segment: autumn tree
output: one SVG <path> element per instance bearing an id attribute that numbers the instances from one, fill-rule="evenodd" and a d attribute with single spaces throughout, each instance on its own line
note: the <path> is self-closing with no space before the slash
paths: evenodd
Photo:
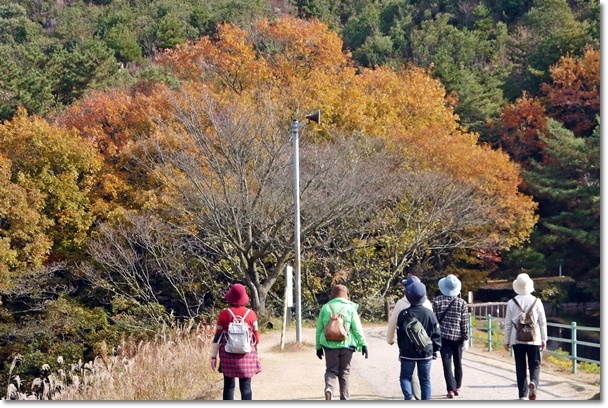
<path id="1" fill-rule="evenodd" d="M 47 228 L 51 226 L 51 221 L 42 214 L 43 204 L 43 195 L 41 191 L 35 188 L 28 188 L 19 184 L 19 180 L 12 181 L 12 163 L 4 154 L 0 154 L 0 290 L 9 287 L 11 280 L 11 272 L 32 267 L 40 267 L 46 260 L 53 242 L 46 234 Z"/>
<path id="2" fill-rule="evenodd" d="M 95 151 L 79 137 L 78 133 L 53 126 L 38 116 L 30 116 L 21 108 L 13 119 L 0 125 L 0 297 L 2 304 L 0 320 L 0 358 L 5 362 L 12 353 L 28 356 L 23 363 L 23 373 L 39 372 L 42 353 L 61 353 L 67 358 L 85 358 L 84 349 L 90 349 L 90 345 L 81 343 L 96 337 L 90 329 L 97 324 L 83 317 L 103 314 L 83 311 L 83 305 L 74 305 L 76 296 L 84 284 L 70 267 L 70 263 L 83 258 L 83 252 L 95 219 L 89 195 L 101 163 Z"/>
<path id="3" fill-rule="evenodd" d="M 248 286 L 256 309 L 264 313 L 268 296 L 285 268 L 293 259 L 293 195 L 291 122 L 318 108 L 322 113 L 321 126 L 310 125 L 301 130 L 301 236 L 308 252 L 321 251 L 335 259 L 346 254 L 338 249 L 374 247 L 384 234 L 396 236 L 400 245 L 393 248 L 395 262 L 389 271 L 374 267 L 378 275 L 370 296 L 380 296 L 394 278 L 418 258 L 461 248 L 494 250 L 523 244 L 536 220 L 532 200 L 516 191 L 521 176 L 506 154 L 477 145 L 477 135 L 462 129 L 439 81 L 431 78 L 424 70 L 411 67 L 356 69 L 337 35 L 322 24 L 287 17 L 271 21 L 261 20 L 246 30 L 230 25 L 218 26 L 218 34 L 165 53 L 157 60 L 182 82 L 178 90 L 158 85 L 147 97 L 157 103 L 144 103 L 143 95 L 133 95 L 135 104 L 141 108 L 144 127 L 133 133 L 134 121 L 112 120 L 116 127 L 101 120 L 71 122 L 96 140 L 114 143 L 113 129 L 126 136 L 133 159 L 151 181 L 146 208 L 155 212 L 161 220 L 189 232 L 197 244 L 192 254 L 219 279 L 240 280 Z M 316 279 L 317 270 L 305 271 L 314 291 L 330 282 Z M 360 263 L 343 266 L 361 277 L 364 270 Z M 127 117 L 128 108 L 117 116 Z M 108 161 L 109 169 L 118 162 Z M 97 258 L 103 268 L 103 255 Z M 378 256 L 372 262 L 384 263 Z"/>
<path id="4" fill-rule="evenodd" d="M 162 112 L 167 103 L 157 94 L 148 95 L 135 89 L 112 89 L 91 93 L 85 98 L 72 105 L 64 112 L 54 118 L 54 124 L 62 128 L 78 131 L 81 138 L 94 148 L 103 161 L 97 176 L 95 185 L 91 187 L 91 197 L 94 215 L 100 220 L 116 217 L 121 218 L 123 211 L 138 211 L 149 202 L 153 182 L 151 178 L 135 160 L 133 150 L 137 140 L 151 133 L 155 126 L 150 115 L 151 110 Z"/>
<path id="5" fill-rule="evenodd" d="M 148 147 L 149 160 L 154 170 L 165 183 L 164 203 L 169 216 L 177 211 L 199 231 L 193 236 L 198 248 L 196 252 L 207 267 L 245 283 L 249 286 L 253 306 L 264 315 L 268 293 L 293 257 L 293 204 L 291 142 L 289 138 L 289 121 L 273 112 L 279 112 L 278 106 L 252 112 L 249 107 L 223 106 L 208 98 L 196 99 L 182 95 L 176 114 L 176 124 L 170 127 L 161 127 L 158 140 Z M 305 236 L 322 231 L 340 230 L 344 225 L 357 226 L 359 219 L 372 210 L 390 185 L 382 171 L 391 163 L 381 151 L 366 148 L 365 143 L 336 137 L 331 143 L 301 143 L 301 234 Z"/>
<path id="6" fill-rule="evenodd" d="M 541 103 L 539 99 L 530 97 L 525 92 L 522 98 L 517 99 L 515 103 L 506 105 L 502 110 L 499 120 L 488 125 L 494 147 L 502 149 L 508 153 L 513 160 L 525 169 L 529 169 L 531 161 L 543 163 L 546 155 L 544 148 L 545 144 L 539 136 L 547 133 L 546 128 L 547 124 L 545 107 Z"/>
<path id="7" fill-rule="evenodd" d="M 29 116 L 22 109 L 12 121 L 0 125 L 0 153 L 10 160 L 10 182 L 14 183 L 27 191 L 26 197 L 30 200 L 34 199 L 32 209 L 36 209 L 41 220 L 30 226 L 35 229 L 43 227 L 40 231 L 47 237 L 41 241 L 40 246 L 49 239 L 52 244 L 47 250 L 46 257 L 51 256 L 55 259 L 70 259 L 78 256 L 78 250 L 83 248 L 89 231 L 95 218 L 91 213 L 90 191 L 95 182 L 95 177 L 100 165 L 98 157 L 89 144 L 84 143 L 75 132 L 55 128 L 39 117 Z M 5 224 L 9 231 L 11 226 L 18 227 L 21 222 L 8 220 Z M 20 246 L 29 240 L 18 240 Z"/>
<path id="8" fill-rule="evenodd" d="M 90 242 L 87 249 L 92 261 L 80 264 L 79 270 L 97 287 L 112 296 L 107 305 L 116 324 L 128 330 L 157 328 L 165 324 L 171 324 L 173 318 L 183 319 L 199 317 L 207 307 L 212 306 L 212 295 L 217 284 L 211 274 L 196 257 L 196 237 L 183 229 L 165 222 L 153 213 L 142 212 L 141 214 L 125 214 L 122 219 L 105 222 L 97 229 Z"/>
<path id="9" fill-rule="evenodd" d="M 200 135 L 201 141 L 187 143 L 179 141 L 180 151 L 185 152 L 215 140 L 200 130 L 209 127 L 203 119 L 214 111 L 194 110 L 196 106 L 221 107 L 214 115 L 213 135 L 220 129 L 229 129 L 217 140 L 228 139 L 231 145 L 238 146 L 244 142 L 232 138 L 255 122 L 254 116 L 263 116 L 267 122 L 276 121 L 272 128 L 260 132 L 258 125 L 248 132 L 251 138 L 257 133 L 260 140 L 265 133 L 284 132 L 290 118 L 302 111 L 302 106 L 319 107 L 325 117 L 321 132 L 331 139 L 338 134 L 360 134 L 384 140 L 388 149 L 403 155 L 405 168 L 422 174 L 433 169 L 456 185 L 463 183 L 470 186 L 463 191 L 474 191 L 483 214 L 484 225 L 454 228 L 453 233 L 473 230 L 485 232 L 484 246 L 491 244 L 496 248 L 520 244 L 525 241 L 535 220 L 532 202 L 516 190 L 520 179 L 517 169 L 505 155 L 476 145 L 475 135 L 461 131 L 452 109 L 445 103 L 445 90 L 420 69 L 404 69 L 398 72 L 387 68 L 356 71 L 341 49 L 340 41 L 321 24 L 285 18 L 271 23 L 262 21 L 249 33 L 230 26 L 221 27 L 216 39 L 205 39 L 184 49 L 168 53 L 160 61 L 175 68 L 177 75 L 193 83 L 182 87 L 182 92 L 200 92 L 197 82 L 202 80 L 204 92 L 208 90 L 231 102 L 229 110 L 226 102 L 217 102 L 217 97 L 204 99 L 183 96 L 176 97 L 174 105 L 179 107 L 181 128 L 185 125 L 191 135 Z M 277 105 L 260 103 L 278 97 L 283 110 L 275 109 Z M 424 247 L 439 243 L 431 238 L 424 243 Z M 163 131 L 164 136 L 177 131 L 172 128 Z M 406 263 L 412 259 L 401 252 Z M 223 125 L 221 119 L 233 118 Z M 229 95 L 238 95 L 238 103 Z M 385 283 L 394 275 L 383 277 Z M 306 229 L 312 238 L 315 231 Z M 335 196 L 342 194 L 336 186 Z M 177 160 L 173 160 L 171 168 L 176 167 Z M 485 212 L 491 202 L 492 211 Z M 247 103 L 256 108 L 245 108 Z M 228 164 L 236 161 L 224 159 Z"/>
<path id="10" fill-rule="evenodd" d="M 566 128 L 570 130 L 577 136 L 589 136 L 597 124 L 597 118 L 600 112 L 600 53 L 597 49 L 587 48 L 581 57 L 563 57 L 553 66 L 549 70 L 551 77 L 550 82 L 541 84 L 544 103 L 547 108 L 547 115 L 563 123 Z"/>

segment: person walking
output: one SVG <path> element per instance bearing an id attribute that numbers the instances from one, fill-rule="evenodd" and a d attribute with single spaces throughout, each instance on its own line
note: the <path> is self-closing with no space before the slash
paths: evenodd
<path id="1" fill-rule="evenodd" d="M 228 303 L 229 307 L 221 311 L 217 318 L 216 329 L 212 345 L 211 368 L 222 373 L 224 378 L 223 391 L 223 400 L 234 400 L 234 395 L 237 377 L 239 380 L 239 387 L 242 400 L 252 400 L 252 391 L 251 382 L 254 375 L 262 371 L 261 363 L 257 353 L 257 348 L 260 338 L 258 328 L 257 314 L 245 306 L 249 302 L 249 298 L 243 285 L 237 283 L 232 286 L 225 295 L 225 299 Z M 244 354 L 228 353 L 225 348 L 229 325 L 237 316 L 242 318 L 251 331 L 251 352 Z M 219 353 L 219 366 L 217 360 Z"/>
<path id="2" fill-rule="evenodd" d="M 508 351 L 512 346 L 514 356 L 519 400 L 536 400 L 539 382 L 541 359 L 541 352 L 546 348 L 547 336 L 547 325 L 544 307 L 541 300 L 531 294 L 534 290 L 534 283 L 527 273 L 520 273 L 513 282 L 513 289 L 517 295 L 507 303 L 505 318 L 505 335 L 504 348 Z M 531 341 L 517 341 L 516 323 L 520 320 L 522 309 L 526 312 L 531 312 L 532 320 L 535 324 L 535 339 Z M 529 380 L 527 371 L 529 369 Z"/>
<path id="3" fill-rule="evenodd" d="M 349 384 L 351 363 L 354 352 L 360 351 L 367 360 L 368 354 L 367 344 L 358 312 L 359 305 L 349 299 L 347 286 L 341 285 L 335 285 L 332 289 L 329 301 L 321 307 L 316 328 L 316 342 L 315 346 L 317 358 L 321 359 L 325 356 L 326 369 L 324 377 L 325 385 L 324 391 L 326 400 L 332 400 L 339 387 L 340 400 L 350 400 Z M 341 314 L 347 334 L 345 340 L 328 340 L 325 335 L 325 327 L 330 320 L 332 314 Z"/>
<path id="4" fill-rule="evenodd" d="M 400 355 L 401 366 L 400 375 L 400 384 L 405 400 L 413 399 L 412 381 L 414 369 L 417 369 L 418 379 L 420 384 L 422 400 L 431 400 L 431 368 L 432 360 L 437 358 L 437 353 L 441 348 L 441 334 L 438 321 L 433 311 L 423 306 L 426 296 L 426 286 L 420 281 L 409 284 L 406 288 L 406 297 L 411 306 L 400 313 L 397 322 L 397 337 Z M 424 328 L 430 340 L 422 352 L 417 350 L 404 329 L 404 324 L 412 317 L 416 318 Z"/>
<path id="5" fill-rule="evenodd" d="M 441 294 L 433 300 L 433 310 L 438 319 L 441 333 L 441 348 L 440 352 L 447 393 L 446 398 L 451 399 L 461 394 L 463 374 L 462 363 L 462 353 L 468 349 L 469 341 L 469 332 L 468 309 L 466 301 L 458 296 L 461 291 L 461 282 L 455 275 L 451 274 L 439 280 L 438 284 Z"/>
<path id="6" fill-rule="evenodd" d="M 388 326 L 386 336 L 387 343 L 392 346 L 395 342 L 395 337 L 398 317 L 401 311 L 410 307 L 410 303 L 405 296 L 405 291 L 408 285 L 414 282 L 420 282 L 420 279 L 416 275 L 411 275 L 406 279 L 402 280 L 401 284 L 404 286 L 404 296 L 398 300 L 393 309 L 389 318 Z M 420 386 L 416 370 L 415 370 L 412 377 L 412 388 L 415 399 L 420 400 L 421 396 Z M 432 311 L 432 304 L 427 298 L 422 305 Z"/>

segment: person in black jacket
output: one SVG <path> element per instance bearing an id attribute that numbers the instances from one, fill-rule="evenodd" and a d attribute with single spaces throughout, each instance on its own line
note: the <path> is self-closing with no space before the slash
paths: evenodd
<path id="1" fill-rule="evenodd" d="M 421 390 L 421 400 L 431 400 L 431 366 L 432 360 L 437 358 L 437 353 L 441 348 L 441 330 L 435 313 L 422 305 L 426 299 L 426 286 L 421 282 L 414 282 L 406 287 L 406 297 L 411 306 L 400 313 L 397 323 L 397 335 L 401 362 L 400 383 L 405 400 L 410 400 L 414 398 L 412 390 L 412 377 L 416 367 Z M 404 324 L 408 319 L 408 313 L 420 321 L 431 340 L 424 350 L 418 352 L 404 331 Z"/>

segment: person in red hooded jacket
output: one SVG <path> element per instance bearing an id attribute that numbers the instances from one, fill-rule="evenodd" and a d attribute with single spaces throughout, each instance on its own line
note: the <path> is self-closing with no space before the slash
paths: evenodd
<path id="1" fill-rule="evenodd" d="M 230 306 L 218 314 L 215 334 L 212 346 L 211 368 L 222 373 L 224 377 L 223 400 L 233 400 L 237 377 L 239 381 L 239 387 L 242 400 L 252 400 L 251 378 L 262 370 L 260 361 L 257 352 L 257 347 L 260 338 L 258 328 L 257 316 L 254 311 L 246 307 L 249 298 L 243 285 L 237 283 L 232 286 L 224 297 Z M 241 317 L 245 316 L 244 320 L 252 331 L 251 352 L 246 354 L 235 354 L 226 352 L 225 348 L 226 340 L 225 334 L 229 325 L 233 320 L 233 314 Z M 220 362 L 218 366 L 217 361 L 218 353 Z"/>

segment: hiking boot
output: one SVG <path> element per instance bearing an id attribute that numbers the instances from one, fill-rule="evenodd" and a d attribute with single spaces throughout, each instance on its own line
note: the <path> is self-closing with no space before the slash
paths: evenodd
<path id="1" fill-rule="evenodd" d="M 451 399 L 453 399 L 455 395 L 454 391 L 450 390 L 447 395 L 446 398 Z"/>
<path id="2" fill-rule="evenodd" d="M 326 388 L 324 394 L 325 392 L 325 400 L 332 400 L 333 396 L 333 393 L 331 389 L 330 388 Z"/>
<path id="3" fill-rule="evenodd" d="M 532 381 L 529 385 L 529 391 L 528 396 L 529 400 L 536 400 L 536 386 Z"/>

